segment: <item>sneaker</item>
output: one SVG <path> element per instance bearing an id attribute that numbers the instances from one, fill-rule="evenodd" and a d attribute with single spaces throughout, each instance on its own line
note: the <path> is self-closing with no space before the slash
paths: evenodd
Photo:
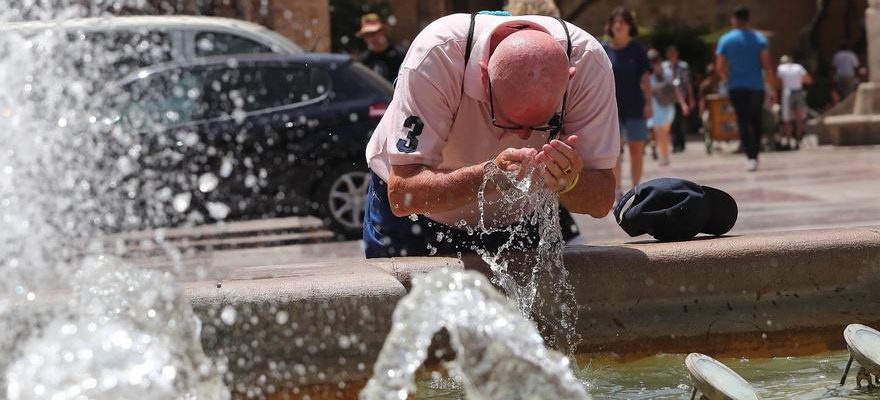
<path id="1" fill-rule="evenodd" d="M 745 164 L 745 170 L 751 172 L 756 171 L 758 168 L 758 160 L 756 159 L 748 159 Z"/>
<path id="2" fill-rule="evenodd" d="M 665 157 L 660 159 L 659 164 L 661 166 L 668 166 L 670 165 L 670 161 L 668 157 Z"/>

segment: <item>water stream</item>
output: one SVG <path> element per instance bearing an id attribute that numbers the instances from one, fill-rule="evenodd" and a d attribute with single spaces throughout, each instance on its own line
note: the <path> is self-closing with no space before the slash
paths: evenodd
<path id="1" fill-rule="evenodd" d="M 580 341 L 580 334 L 575 330 L 578 311 L 570 276 L 564 265 L 563 258 L 564 242 L 559 222 L 559 196 L 537 184 L 538 168 L 534 166 L 518 180 L 516 172 L 504 172 L 497 168 L 488 168 L 478 195 L 481 218 L 477 231 L 489 234 L 503 229 L 510 232 L 510 239 L 495 252 L 477 248 L 478 253 L 491 269 L 493 283 L 502 288 L 517 305 L 524 316 L 534 319 L 546 327 L 545 337 L 552 346 L 573 352 Z M 526 222 L 505 228 L 491 228 L 483 221 L 486 206 L 499 204 L 505 220 Z M 501 194 L 497 200 L 489 200 L 485 194 L 490 185 L 494 185 Z M 529 239 L 530 229 L 538 229 L 539 243 L 532 243 Z"/>
<path id="2" fill-rule="evenodd" d="M 105 247 L 104 232 L 142 225 L 143 214 L 134 212 L 138 202 L 161 204 L 155 193 L 126 187 L 126 178 L 138 173 L 135 159 L 142 146 L 137 135 L 113 125 L 105 102 L 112 94 L 104 91 L 109 66 L 121 72 L 124 57 L 141 57 L 137 46 L 113 50 L 114 43 L 89 42 L 76 33 L 62 30 L 42 30 L 26 32 L 3 32 L 0 36 L 0 139 L 5 144 L 0 154 L 0 215 L 4 228 L 0 232 L 0 282 L 0 385 L 7 399 L 229 399 L 229 391 L 220 380 L 221 369 L 205 356 L 199 339 L 202 326 L 169 272 L 143 270 L 110 256 L 114 250 Z M 143 6 L 141 1 L 131 1 L 55 2 L 39 1 L 0 5 L 0 23 L 22 20 L 51 20 L 103 15 L 104 10 Z"/>
<path id="3" fill-rule="evenodd" d="M 468 399 L 514 400 L 519 399 L 545 399 L 572 400 L 589 398 L 583 385 L 575 379 L 569 366 L 569 360 L 557 352 L 546 349 L 543 339 L 531 321 L 525 319 L 510 301 L 495 290 L 483 276 L 475 272 L 441 270 L 414 278 L 412 291 L 399 302 L 393 317 L 393 326 L 374 367 L 374 375 L 359 397 L 363 400 L 405 400 L 415 389 L 414 374 L 428 356 L 428 349 L 435 334 L 445 327 L 457 356 L 445 366 L 460 380 Z"/>

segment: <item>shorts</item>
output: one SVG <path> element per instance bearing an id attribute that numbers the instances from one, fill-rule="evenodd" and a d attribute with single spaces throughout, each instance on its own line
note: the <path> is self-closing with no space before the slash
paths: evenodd
<path id="1" fill-rule="evenodd" d="M 854 76 L 837 76 L 834 78 L 835 84 L 835 88 L 839 95 L 840 95 L 841 99 L 846 98 L 850 94 L 856 90 L 859 84 L 859 80 Z"/>
<path id="2" fill-rule="evenodd" d="M 672 123 L 675 117 L 675 109 L 674 105 L 660 105 L 656 100 L 652 99 L 653 104 L 652 105 L 653 114 L 651 120 L 648 121 L 648 126 L 652 128 L 659 127 Z"/>
<path id="3" fill-rule="evenodd" d="M 630 142 L 647 141 L 649 136 L 646 119 L 640 118 L 619 118 L 620 133 L 623 142 Z"/>
<path id="4" fill-rule="evenodd" d="M 806 110 L 806 105 L 805 92 L 802 90 L 793 90 L 783 94 L 782 105 L 782 119 L 787 122 L 792 120 L 796 117 L 804 114 Z"/>

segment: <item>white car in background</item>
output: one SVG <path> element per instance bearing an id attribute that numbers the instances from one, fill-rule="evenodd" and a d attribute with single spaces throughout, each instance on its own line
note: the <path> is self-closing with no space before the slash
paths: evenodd
<path id="1" fill-rule="evenodd" d="M 213 56 L 262 53 L 295 54 L 305 51 L 285 37 L 260 25 L 245 21 L 227 18 L 198 16 L 111 16 L 109 17 L 83 18 L 58 21 L 17 22 L 0 25 L 0 35 L 11 31 L 25 35 L 34 35 L 48 30 L 55 31 L 61 30 L 85 40 L 102 43 L 106 46 L 129 47 L 129 56 L 139 53 L 145 55 L 132 61 L 131 70 L 154 64 L 169 62 L 187 62 L 199 58 Z"/>

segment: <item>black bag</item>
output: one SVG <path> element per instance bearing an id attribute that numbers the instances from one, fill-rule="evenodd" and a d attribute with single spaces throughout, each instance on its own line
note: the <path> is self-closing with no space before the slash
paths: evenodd
<path id="1" fill-rule="evenodd" d="M 677 101 L 677 97 L 676 88 L 672 81 L 664 80 L 655 76 L 656 83 L 653 89 L 653 94 L 658 104 L 662 106 L 667 106 L 675 104 Z"/>

